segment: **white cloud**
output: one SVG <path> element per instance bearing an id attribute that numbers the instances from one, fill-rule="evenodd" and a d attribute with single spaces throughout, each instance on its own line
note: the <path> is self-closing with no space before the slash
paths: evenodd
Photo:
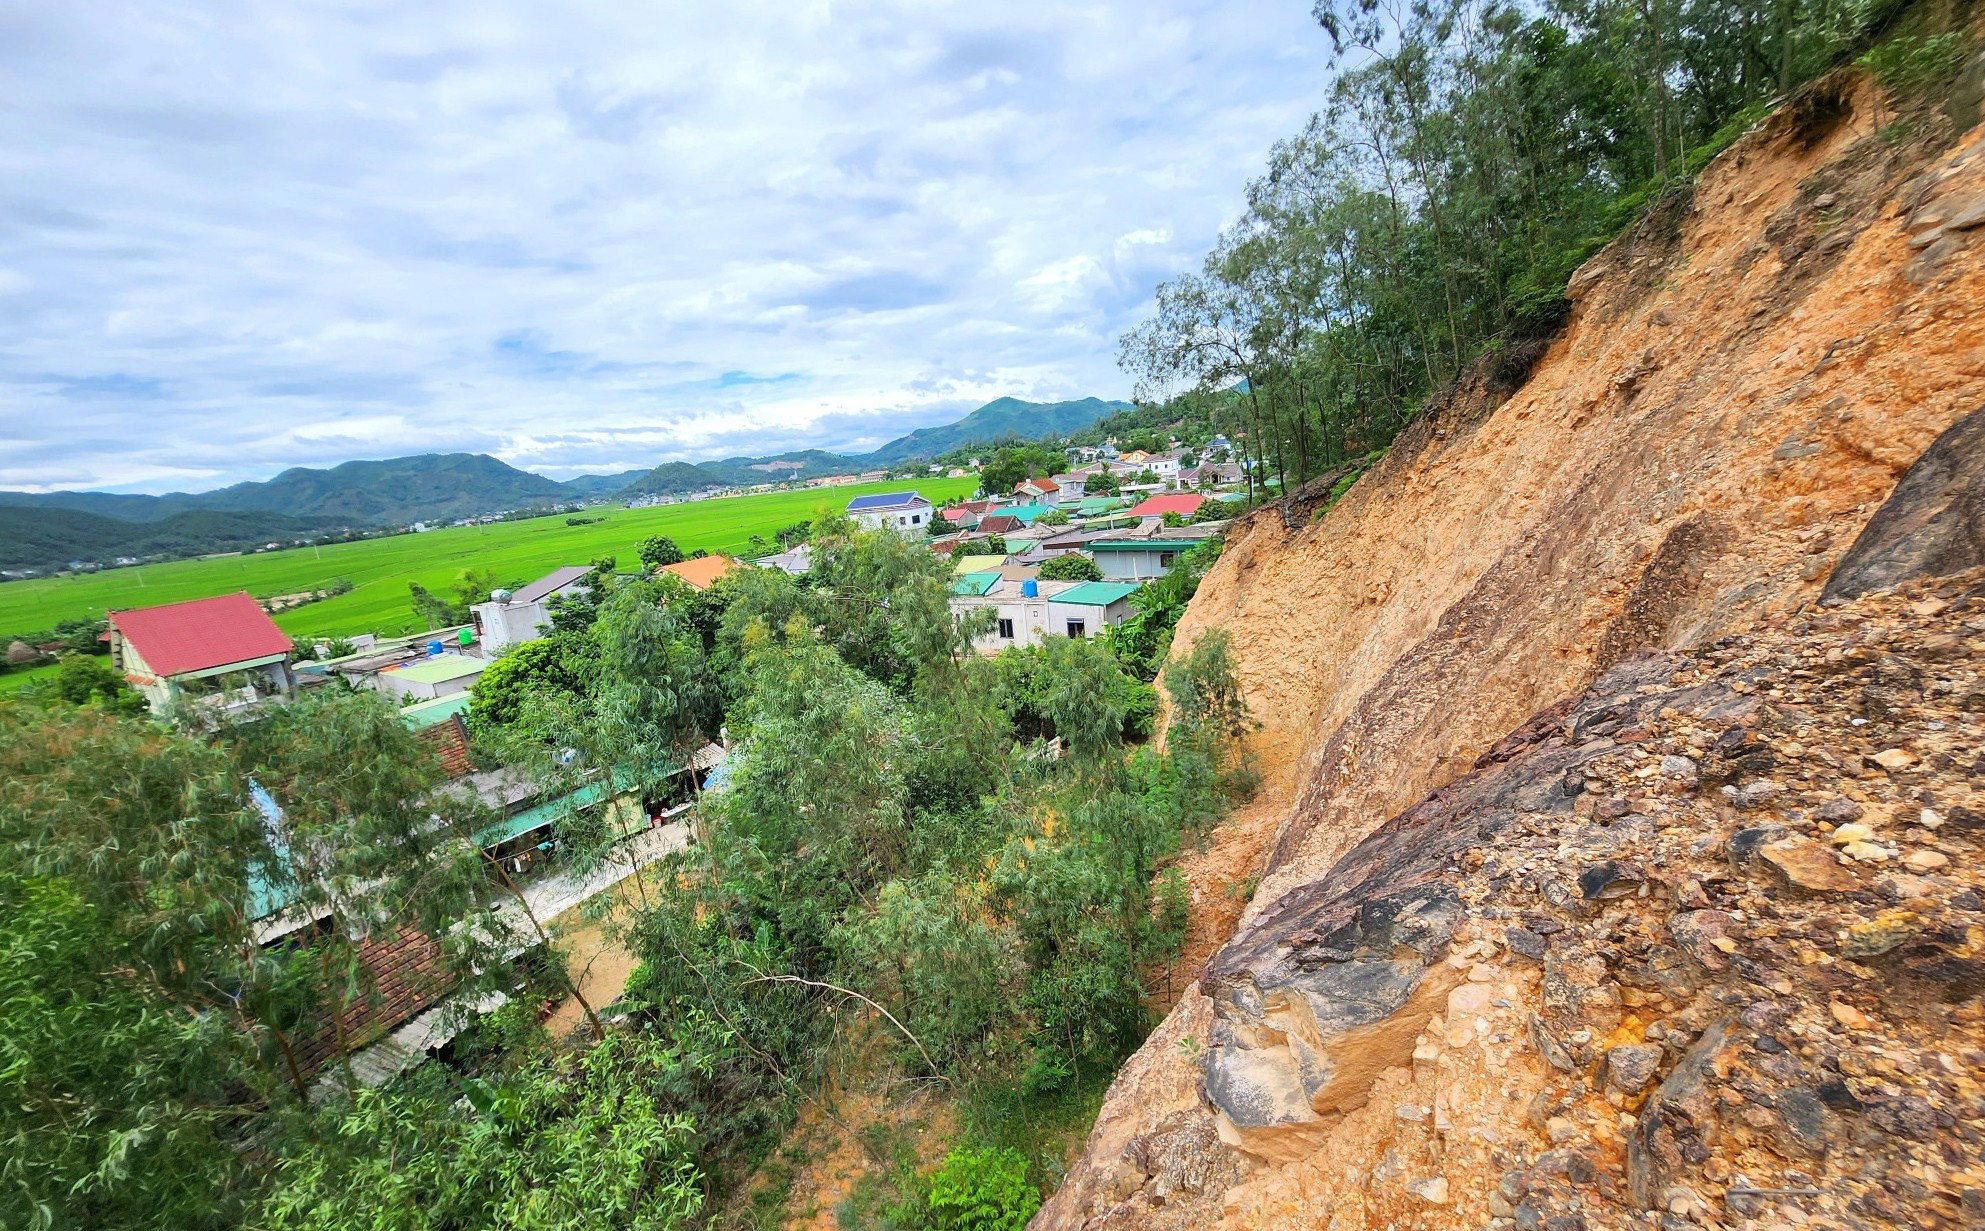
<path id="1" fill-rule="evenodd" d="M 1197 263 L 1268 149 L 1320 99 L 1320 38 L 1300 0 L 1161 0 L 1097 5 L 738 3 L 714 6 L 447 0 L 425 5 L 269 6 L 226 0 L 108 0 L 15 9 L 0 54 L 9 81 L 0 196 L 0 284 L 11 326 L 0 346 L 0 437 L 27 440 L 0 468 L 7 485 L 164 484 L 263 477 L 286 466 L 426 450 L 481 449 L 558 474 L 773 448 L 868 445 L 994 396 L 1123 395 L 1114 346 L 1160 278 Z"/>

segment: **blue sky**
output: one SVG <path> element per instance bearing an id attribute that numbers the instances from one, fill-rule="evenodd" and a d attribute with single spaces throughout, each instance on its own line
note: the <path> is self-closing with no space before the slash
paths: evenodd
<path id="1" fill-rule="evenodd" d="M 0 488 L 200 489 L 297 466 L 429 451 L 479 450 L 555 477 L 797 447 L 864 448 L 997 397 L 1127 396 L 1114 348 L 1162 278 L 1198 264 L 1275 141 L 1323 101 L 1324 41 L 1303 0 L 988 4 L 668 3 L 268 3 L 93 0 L 88 4 L 0 5 Z"/>

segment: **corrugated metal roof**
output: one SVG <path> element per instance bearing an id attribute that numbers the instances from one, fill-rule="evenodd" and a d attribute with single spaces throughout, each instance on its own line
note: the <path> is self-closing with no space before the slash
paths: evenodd
<path id="1" fill-rule="evenodd" d="M 1187 550 L 1198 546 L 1205 540 L 1167 539 L 1131 539 L 1127 540 L 1099 540 L 1088 543 L 1086 548 L 1091 551 L 1164 551 Z"/>
<path id="2" fill-rule="evenodd" d="M 107 618 L 136 649 L 152 672 L 169 677 L 292 652 L 292 643 L 248 593 L 238 593 L 169 604 L 155 607 L 107 612 Z"/>
<path id="3" fill-rule="evenodd" d="M 451 654 L 443 654 L 392 669 L 389 673 L 399 678 L 427 684 L 439 684 L 478 674 L 489 666 L 486 660 Z"/>
<path id="4" fill-rule="evenodd" d="M 400 710 L 400 717 L 408 727 L 418 730 L 443 722 L 457 715 L 466 715 L 471 703 L 471 693 L 466 691 L 416 703 Z"/>
<path id="5" fill-rule="evenodd" d="M 586 576 L 591 570 L 586 566 L 564 566 L 512 593 L 512 602 L 531 603 L 540 601 Z"/>
<path id="6" fill-rule="evenodd" d="M 969 572 L 954 577 L 953 590 L 955 594 L 976 596 L 986 594 L 1003 578 L 1000 572 Z"/>
<path id="7" fill-rule="evenodd" d="M 1057 603 L 1104 607 L 1128 597 L 1140 588 L 1138 584 L 1100 582 L 1089 582 L 1078 585 L 1071 589 L 1054 594 L 1051 600 Z"/>
<path id="8" fill-rule="evenodd" d="M 953 570 L 954 574 L 962 574 L 980 572 L 997 569 L 1006 559 L 1005 555 L 977 554 L 960 556 L 954 555 Z"/>
<path id="9" fill-rule="evenodd" d="M 859 512 L 907 506 L 923 500 L 919 493 L 914 491 L 884 493 L 858 497 L 850 501 L 846 507 L 848 512 Z"/>

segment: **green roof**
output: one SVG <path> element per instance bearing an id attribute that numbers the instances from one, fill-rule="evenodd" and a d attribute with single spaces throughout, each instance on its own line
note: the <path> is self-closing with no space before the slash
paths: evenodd
<path id="1" fill-rule="evenodd" d="M 1149 539 L 1145 540 L 1113 540 L 1093 541 L 1085 544 L 1085 549 L 1092 551 L 1145 551 L 1149 550 L 1166 551 L 1186 550 L 1199 546 L 1203 540 L 1181 540 Z"/>
<path id="2" fill-rule="evenodd" d="M 492 825 L 476 835 L 476 844 L 487 849 L 535 829 L 552 823 L 565 813 L 598 801 L 606 794 L 606 783 L 592 783 L 557 799 L 522 810 Z"/>
<path id="3" fill-rule="evenodd" d="M 953 574 L 958 575 L 984 572 L 996 569 L 1002 565 L 1007 557 L 1003 555 L 993 555 L 980 554 L 955 557 L 953 565 Z"/>
<path id="4" fill-rule="evenodd" d="M 446 653 L 396 668 L 389 673 L 399 678 L 426 684 L 440 684 L 478 674 L 488 666 L 487 660 Z"/>
<path id="5" fill-rule="evenodd" d="M 980 596 L 989 592 L 1001 579 L 1002 575 L 997 572 L 969 572 L 957 576 L 952 584 L 954 594 Z"/>
<path id="6" fill-rule="evenodd" d="M 458 715 L 466 715 L 471 703 L 471 694 L 467 690 L 442 697 L 424 701 L 405 707 L 400 711 L 401 720 L 412 729 L 418 730 L 444 722 Z"/>
<path id="7" fill-rule="evenodd" d="M 1071 589 L 1047 596 L 1050 602 L 1056 603 L 1104 607 L 1128 597 L 1142 587 L 1138 584 L 1102 582 L 1088 582 L 1076 586 Z"/>
<path id="8" fill-rule="evenodd" d="M 1118 497 L 1099 496 L 1084 498 L 1077 502 L 1076 509 L 1079 514 L 1086 516 L 1104 512 L 1120 507 L 1127 507 L 1129 502 Z"/>

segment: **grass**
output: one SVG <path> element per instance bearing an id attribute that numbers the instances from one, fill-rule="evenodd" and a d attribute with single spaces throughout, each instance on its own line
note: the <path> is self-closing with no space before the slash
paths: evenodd
<path id="1" fill-rule="evenodd" d="M 592 524 L 569 526 L 563 513 L 533 519 L 224 558 L 180 561 L 66 577 L 0 583 L 0 633 L 46 629 L 64 619 L 100 616 L 106 609 L 149 606 L 243 590 L 260 597 L 311 591 L 342 577 L 352 583 L 351 591 L 275 615 L 278 626 L 295 636 L 412 632 L 424 627 L 409 607 L 409 581 L 443 593 L 465 567 L 492 569 L 503 585 L 521 585 L 557 567 L 613 554 L 623 568 L 636 564 L 638 542 L 657 533 L 672 537 L 685 552 L 740 553 L 754 534 L 769 539 L 779 528 L 843 506 L 856 495 L 914 487 L 934 503 L 970 493 L 978 480 L 969 478 L 887 482 L 825 489 L 769 493 L 648 508 L 588 510 Z"/>
<path id="2" fill-rule="evenodd" d="M 53 678 L 58 668 L 53 662 L 24 670 L 10 670 L 0 674 L 0 696 L 15 692 L 32 684 Z"/>

